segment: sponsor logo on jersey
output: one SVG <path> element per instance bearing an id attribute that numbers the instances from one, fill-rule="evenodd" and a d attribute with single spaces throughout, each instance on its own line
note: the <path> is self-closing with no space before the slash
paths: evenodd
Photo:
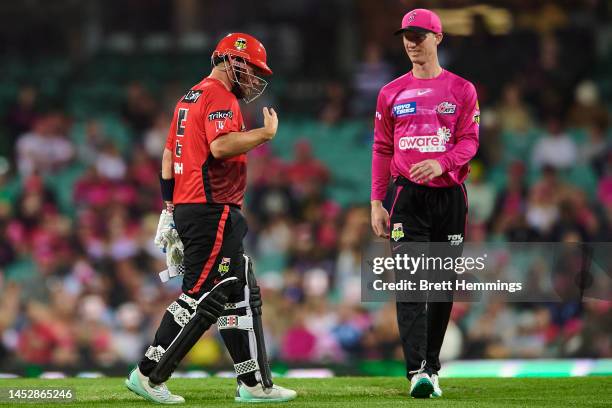
<path id="1" fill-rule="evenodd" d="M 473 119 L 474 123 L 476 123 L 479 127 L 480 123 L 480 115 L 479 104 L 477 100 L 476 107 L 476 111 L 474 114 Z"/>
<path id="2" fill-rule="evenodd" d="M 456 105 L 452 103 L 445 101 L 440 103 L 437 107 L 436 111 L 440 114 L 454 114 L 456 110 Z"/>
<path id="3" fill-rule="evenodd" d="M 225 256 L 221 261 L 218 268 L 218 272 L 222 275 L 226 274 L 225 273 L 229 272 L 230 268 L 230 266 L 231 258 L 226 258 Z"/>
<path id="4" fill-rule="evenodd" d="M 451 134 L 450 129 L 443 127 L 439 128 L 436 135 L 416 136 L 402 137 L 399 141 L 399 146 L 400 150 L 418 150 L 421 152 L 442 152 L 446 151 L 446 143 L 450 140 Z"/>
<path id="5" fill-rule="evenodd" d="M 459 246 L 462 242 L 463 244 L 463 235 L 461 234 L 455 234 L 451 235 L 448 235 L 447 238 L 450 243 L 451 246 Z"/>
<path id="6" fill-rule="evenodd" d="M 246 39 L 242 38 L 239 38 L 235 41 L 234 46 L 237 50 L 242 51 L 247 48 L 247 43 Z"/>
<path id="7" fill-rule="evenodd" d="M 187 103 L 194 103 L 198 100 L 202 93 L 202 91 L 200 90 L 189 90 L 184 96 L 182 100 L 182 102 Z"/>
<path id="8" fill-rule="evenodd" d="M 229 110 L 219 110 L 221 111 L 216 111 L 211 113 L 207 116 L 209 121 L 218 120 L 223 120 L 229 118 L 229 119 L 233 118 L 233 111 Z"/>
<path id="9" fill-rule="evenodd" d="M 416 113 L 416 102 L 408 102 L 402 104 L 394 105 L 392 109 L 393 109 L 393 112 L 396 117 L 400 117 L 405 115 L 414 114 Z"/>
<path id="10" fill-rule="evenodd" d="M 397 242 L 405 236 L 403 229 L 403 224 L 401 223 L 395 223 L 394 222 L 392 231 L 391 236 L 392 239 Z"/>

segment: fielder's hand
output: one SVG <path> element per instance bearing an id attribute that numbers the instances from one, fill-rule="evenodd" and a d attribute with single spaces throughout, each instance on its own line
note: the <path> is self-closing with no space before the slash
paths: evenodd
<path id="1" fill-rule="evenodd" d="M 389 238 L 389 214 L 380 201 L 372 201 L 371 219 L 372 227 L 374 232 L 376 236 L 387 239 Z"/>
<path id="2" fill-rule="evenodd" d="M 273 139 L 277 131 L 278 125 L 278 118 L 276 113 L 274 109 L 265 107 L 263 108 L 264 124 L 264 131 L 267 140 Z"/>
<path id="3" fill-rule="evenodd" d="M 169 212 L 164 209 L 161 213 L 154 242 L 155 245 L 162 250 L 165 251 L 168 244 L 171 238 L 170 232 L 175 228 L 173 213 Z"/>
<path id="4" fill-rule="evenodd" d="M 442 168 L 440 164 L 437 160 L 432 159 L 428 159 L 415 164 L 410 168 L 410 178 L 416 182 L 428 182 L 442 174 Z"/>

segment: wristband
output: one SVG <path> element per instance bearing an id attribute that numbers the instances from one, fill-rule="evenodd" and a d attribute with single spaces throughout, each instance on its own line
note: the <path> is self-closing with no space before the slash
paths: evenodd
<path id="1" fill-rule="evenodd" d="M 159 178 L 162 198 L 164 201 L 171 202 L 173 201 L 173 195 L 175 183 L 175 179 L 174 178 L 170 179 L 163 179 L 160 172 Z"/>

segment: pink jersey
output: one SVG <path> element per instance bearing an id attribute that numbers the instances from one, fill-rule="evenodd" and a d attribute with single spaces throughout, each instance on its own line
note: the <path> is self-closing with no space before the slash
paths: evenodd
<path id="1" fill-rule="evenodd" d="M 432 187 L 448 187 L 462 183 L 467 177 L 469 170 L 469 160 L 476 154 L 479 143 L 479 121 L 480 115 L 476 91 L 472 83 L 446 70 L 435 78 L 429 79 L 414 78 L 412 71 L 383 86 L 378 97 L 375 122 L 372 167 L 372 200 L 384 200 L 390 176 L 394 178 L 402 176 L 410 180 L 410 168 L 414 164 L 427 159 L 436 159 L 441 165 L 443 174 L 424 185 Z"/>

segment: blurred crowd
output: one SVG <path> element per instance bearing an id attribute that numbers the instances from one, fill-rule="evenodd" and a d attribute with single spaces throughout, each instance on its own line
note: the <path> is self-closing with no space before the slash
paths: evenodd
<path id="1" fill-rule="evenodd" d="M 152 243 L 161 207 L 157 172 L 170 118 L 168 109 L 140 82 L 125 83 L 123 103 L 115 112 L 130 138 L 123 146 L 94 113 L 78 119 L 62 104 L 44 108 L 36 85 L 22 86 L 2 115 L 3 131 L 10 143 L 10 154 L 0 162 L 0 367 L 20 363 L 66 367 L 106 367 L 136 363 L 147 346 L 167 305 L 181 292 L 178 280 L 162 285 L 156 274 L 165 268 L 165 256 Z M 482 29 L 467 37 L 451 39 L 442 54 L 442 64 L 472 80 L 478 88 L 482 112 L 481 146 L 468 182 L 469 220 L 466 242 L 612 241 L 612 152 L 609 103 L 594 70 L 598 60 L 594 49 L 564 39 L 592 38 L 597 31 L 584 31 L 585 18 L 596 20 L 597 7 L 582 11 L 577 22 L 564 9 L 551 6 L 558 26 L 540 27 L 541 20 L 519 19 L 518 31 L 497 37 Z M 250 224 L 245 250 L 254 257 L 256 272 L 264 294 L 264 321 L 271 360 L 293 364 L 346 363 L 361 359 L 400 359 L 401 353 L 393 303 L 361 303 L 360 271 L 361 249 L 373 240 L 367 201 L 341 207 L 327 188 L 335 183 L 333 166 L 316 158 L 309 140 L 295 136 L 293 158 L 284 161 L 272 146 L 264 145 L 249 154 L 248 191 L 244 211 Z M 455 303 L 442 357 L 446 358 L 612 357 L 610 301 L 508 304 L 492 301 L 485 303 Z M 370 38 L 350 77 L 325 83 L 316 99 L 314 120 L 330 125 L 372 116 L 378 88 L 407 68 L 376 38 L 378 18 L 371 18 Z M 217 332 L 211 329 L 188 355 L 187 365 L 214 366 L 230 362 Z M 492 68 L 483 57 L 503 52 L 514 63 Z M 281 103 L 288 97 L 273 91 L 270 95 Z M 364 163 L 363 183 L 369 183 L 368 163 Z M 362 135 L 355 135 L 356 148 L 363 143 Z M 369 121 L 362 132 L 371 132 Z"/>

